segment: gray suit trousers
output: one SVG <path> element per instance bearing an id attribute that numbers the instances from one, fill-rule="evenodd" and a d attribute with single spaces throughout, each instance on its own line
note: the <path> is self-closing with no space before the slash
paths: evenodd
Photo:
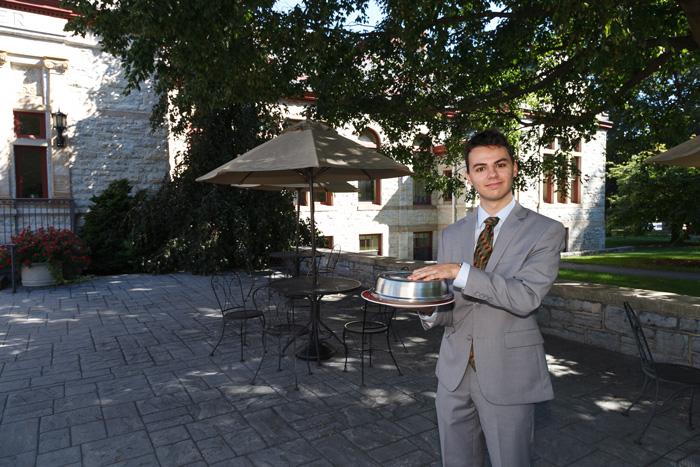
<path id="1" fill-rule="evenodd" d="M 480 467 L 484 464 L 485 450 L 487 448 L 492 467 L 525 467 L 531 465 L 532 447 L 534 436 L 534 404 L 495 405 L 489 402 L 483 396 L 475 371 L 470 366 L 455 391 L 448 391 L 442 384 L 438 384 L 436 406 L 443 464 L 446 467 Z"/>

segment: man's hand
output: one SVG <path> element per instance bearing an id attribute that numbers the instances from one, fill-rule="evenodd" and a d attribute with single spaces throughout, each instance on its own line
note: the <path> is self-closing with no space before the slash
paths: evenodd
<path id="1" fill-rule="evenodd" d="M 440 279 L 452 280 L 456 278 L 461 268 L 461 264 L 457 263 L 445 263 L 441 264 L 433 265 L 414 270 L 408 278 L 410 280 L 420 281 L 427 280 L 442 280 Z"/>

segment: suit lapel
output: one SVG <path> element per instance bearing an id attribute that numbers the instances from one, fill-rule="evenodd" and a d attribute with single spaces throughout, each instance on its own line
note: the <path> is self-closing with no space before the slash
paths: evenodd
<path id="1" fill-rule="evenodd" d="M 491 256 L 484 271 L 492 271 L 498 263 L 517 232 L 519 231 L 528 212 L 517 202 L 501 228 L 495 242 Z M 473 247 L 472 249 L 472 257 L 473 255 Z"/>
<path id="2" fill-rule="evenodd" d="M 466 250 L 462 251 L 463 260 L 469 264 L 473 264 L 473 258 L 475 246 L 475 234 L 477 215 L 477 208 L 468 213 L 465 217 L 464 229 L 465 235 L 465 240 L 462 244 Z"/>

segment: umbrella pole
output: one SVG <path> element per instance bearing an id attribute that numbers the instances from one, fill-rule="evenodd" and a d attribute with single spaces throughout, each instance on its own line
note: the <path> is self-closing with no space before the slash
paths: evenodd
<path id="1" fill-rule="evenodd" d="M 315 203 L 311 195 L 310 206 L 311 237 L 312 249 L 312 256 L 311 260 L 312 268 L 312 281 L 313 289 L 316 289 L 317 285 L 317 269 L 315 257 L 316 255 L 315 223 L 315 211 L 314 207 Z M 313 193 L 314 182 L 313 173 L 313 169 L 309 169 L 309 193 Z"/>
<path id="2" fill-rule="evenodd" d="M 295 264 L 295 271 L 297 278 L 300 273 L 299 248 L 300 241 L 299 234 L 300 210 L 301 203 L 302 189 L 298 188 L 296 191 L 297 195 L 296 217 L 295 238 L 295 256 L 294 260 Z"/>
<path id="3" fill-rule="evenodd" d="M 316 292 L 318 282 L 316 258 L 315 219 L 313 192 L 314 184 L 313 169 L 309 169 L 308 174 L 309 181 L 310 205 L 311 234 L 312 252 L 311 262 L 312 268 L 312 293 L 310 297 L 311 301 L 311 315 L 312 325 L 311 334 L 309 340 L 309 351 L 314 351 L 317 359 L 317 363 L 320 367 L 321 355 L 321 351 L 319 339 L 319 331 L 318 327 L 320 322 L 320 302 L 319 297 Z"/>

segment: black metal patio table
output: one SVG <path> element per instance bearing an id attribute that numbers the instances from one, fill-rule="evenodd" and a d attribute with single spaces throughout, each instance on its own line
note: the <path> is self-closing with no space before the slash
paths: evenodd
<path id="1" fill-rule="evenodd" d="M 338 277 L 317 277 L 316 287 L 313 287 L 313 276 L 300 277 L 276 280 L 271 283 L 271 287 L 286 296 L 292 298 L 308 298 L 311 305 L 310 320 L 307 326 L 309 333 L 309 340 L 306 346 L 297 352 L 297 358 L 320 361 L 330 359 L 334 352 L 333 347 L 319 337 L 320 326 L 324 328 L 342 345 L 340 338 L 321 320 L 320 311 L 320 302 L 324 295 L 351 292 L 361 287 L 361 283 L 353 279 Z"/>

